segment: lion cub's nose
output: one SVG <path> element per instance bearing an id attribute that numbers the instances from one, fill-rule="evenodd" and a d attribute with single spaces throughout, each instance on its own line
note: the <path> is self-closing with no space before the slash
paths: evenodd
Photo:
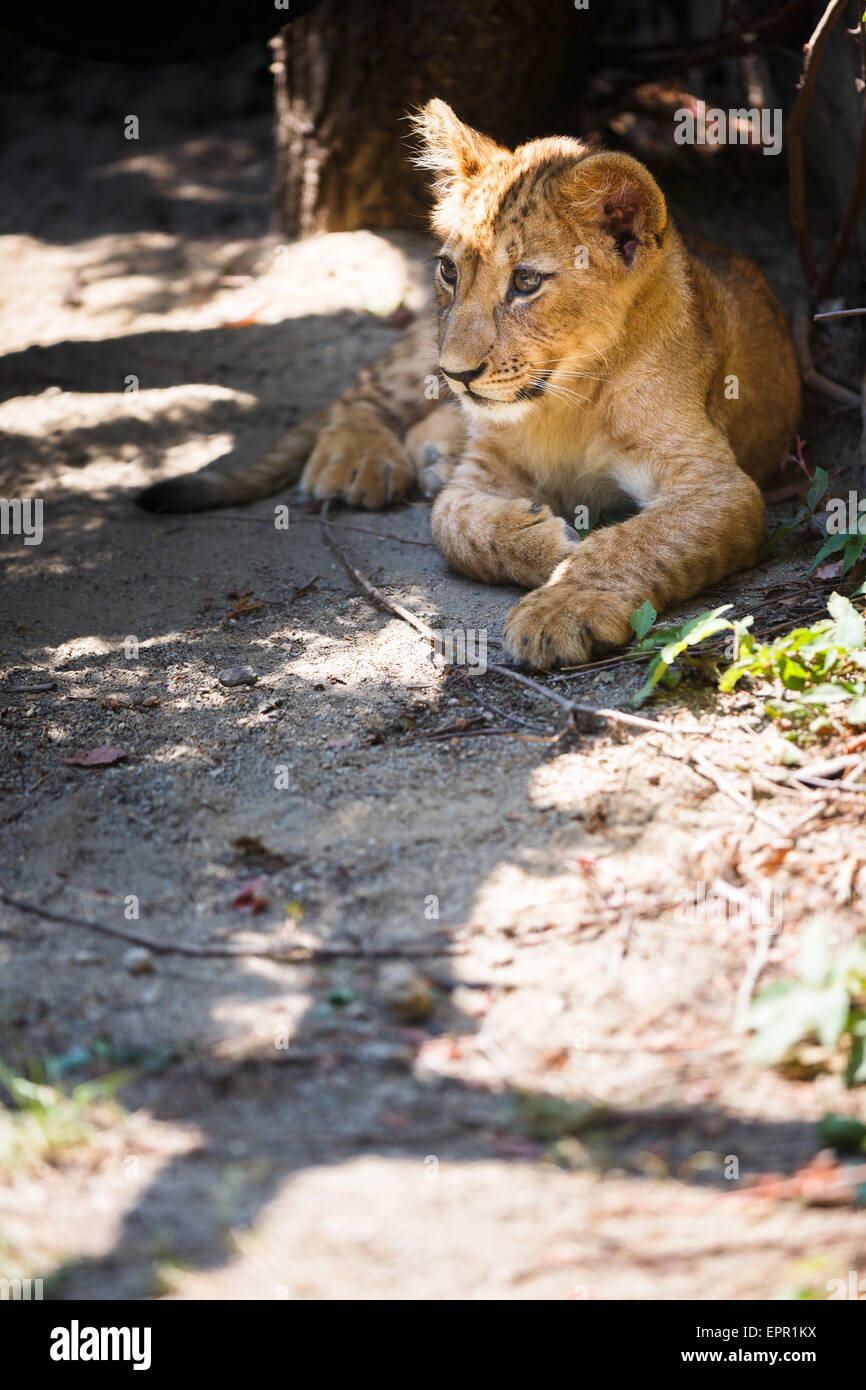
<path id="1" fill-rule="evenodd" d="M 459 382 L 467 386 L 486 369 L 487 363 L 483 361 L 481 364 L 472 369 L 461 371 L 451 370 L 440 364 L 440 369 L 448 378 Z"/>

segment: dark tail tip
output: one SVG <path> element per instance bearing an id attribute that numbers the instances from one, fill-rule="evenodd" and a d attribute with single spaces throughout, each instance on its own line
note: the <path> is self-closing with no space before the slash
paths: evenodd
<path id="1" fill-rule="evenodd" d="M 217 496 L 218 488 L 214 486 L 215 480 L 192 475 L 157 482 L 138 494 L 135 500 L 138 506 L 150 512 L 183 513 L 204 510 L 219 504 Z"/>

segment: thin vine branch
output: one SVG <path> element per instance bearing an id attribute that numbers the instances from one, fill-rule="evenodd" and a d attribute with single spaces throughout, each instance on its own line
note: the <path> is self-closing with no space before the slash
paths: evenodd
<path id="1" fill-rule="evenodd" d="M 190 943 L 163 941 L 70 913 L 55 910 L 15 897 L 0 889 L 0 901 L 20 911 L 57 924 L 75 927 L 148 949 L 155 954 L 171 954 L 199 958 L 223 958 L 228 959 L 251 958 L 267 959 L 288 963 L 302 963 L 319 960 L 423 958 L 456 953 L 454 947 L 437 948 L 427 944 L 415 949 L 414 944 L 396 943 L 388 947 L 329 944 L 288 944 L 282 947 L 248 947 L 228 945 L 199 946 Z"/>

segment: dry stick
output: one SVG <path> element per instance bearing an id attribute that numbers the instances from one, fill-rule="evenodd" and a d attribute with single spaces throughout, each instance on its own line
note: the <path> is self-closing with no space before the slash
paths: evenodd
<path id="1" fill-rule="evenodd" d="M 596 717 L 605 721 L 664 733 L 679 732 L 704 735 L 704 731 L 698 727 L 688 726 L 674 730 L 659 722 L 641 718 L 622 711 L 596 707 L 572 701 L 529 677 L 511 668 L 488 662 L 487 669 L 525 686 L 573 715 L 577 713 Z M 406 622 L 424 637 L 435 642 L 438 636 L 434 630 L 407 609 L 389 598 L 373 584 L 371 580 L 351 562 L 329 534 L 328 502 L 321 513 L 323 536 L 328 547 L 363 591 L 386 611 Z"/>
<path id="2" fill-rule="evenodd" d="M 859 209 L 866 187 L 866 100 L 864 100 L 858 160 L 853 187 L 828 263 L 815 288 L 816 298 L 820 298 L 826 291 L 831 283 L 846 249 L 855 225 Z M 866 82 L 866 23 L 861 19 L 857 32 L 860 51 L 861 81 Z M 845 311 L 851 313 L 865 312 L 860 311 Z"/>
<path id="3" fill-rule="evenodd" d="M 743 25 L 738 31 L 709 40 L 704 38 L 637 45 L 600 45 L 596 51 L 599 58 L 607 63 L 641 69 L 654 61 L 652 56 L 655 52 L 664 70 L 684 66 L 692 66 L 714 62 L 722 56 L 751 52 L 763 41 L 783 31 L 789 21 L 805 7 L 806 0 L 788 0 L 775 14 Z"/>
<path id="4" fill-rule="evenodd" d="M 866 113 L 864 113 L 863 135 L 854 187 L 827 270 L 819 276 L 812 252 L 806 208 L 802 132 L 811 102 L 823 49 L 832 30 L 846 7 L 847 0 L 831 0 L 804 50 L 804 63 L 797 96 L 787 126 L 791 220 L 796 233 L 802 266 L 809 286 L 816 293 L 823 289 L 837 265 L 851 232 L 866 183 Z M 809 316 L 802 308 L 794 316 L 793 335 L 804 383 L 846 406 L 859 408 L 862 402 L 859 394 L 819 373 L 814 367 L 809 342 Z"/>
<path id="5" fill-rule="evenodd" d="M 839 782 L 817 776 L 806 780 L 806 785 L 829 790 L 841 795 L 849 794 L 854 795 L 866 791 L 866 783 L 851 781 Z"/>
<path id="6" fill-rule="evenodd" d="M 585 662 L 573 667 L 565 667 L 560 674 L 551 677 L 552 682 L 558 683 L 573 680 L 593 670 L 616 666 L 640 659 L 650 659 L 653 653 L 649 651 L 645 652 L 630 651 L 614 657 L 602 658 L 596 661 Z"/>
<path id="7" fill-rule="evenodd" d="M 815 322 L 831 319 L 854 316 L 858 316 L 866 314 L 866 308 L 856 308 L 850 309 L 820 312 L 813 315 L 813 319 Z"/>
<path id="8" fill-rule="evenodd" d="M 683 733 L 705 736 L 705 731 L 698 726 L 687 725 L 675 727 L 617 710 L 602 708 L 570 700 L 520 672 L 511 668 L 489 663 L 487 669 L 519 683 L 550 700 L 571 714 L 580 714 L 598 718 L 607 722 L 672 735 Z"/>
<path id="9" fill-rule="evenodd" d="M 753 952 L 737 993 L 733 1021 L 736 1026 L 742 1022 L 760 977 L 768 962 L 771 949 L 781 929 L 781 922 L 774 927 L 768 925 L 760 928 Z"/>
<path id="10" fill-rule="evenodd" d="M 818 372 L 813 363 L 809 341 L 809 318 L 807 309 L 801 307 L 794 315 L 792 323 L 792 332 L 802 378 L 805 384 L 826 395 L 831 399 L 850 408 L 860 408 L 861 400 L 858 393 L 834 381 Z"/>
<path id="11" fill-rule="evenodd" d="M 474 729 L 435 731 L 427 733 L 423 732 L 397 741 L 395 746 L 408 747 L 422 741 L 428 742 L 477 737 L 502 737 L 515 739 L 521 741 L 548 744 L 555 744 L 572 728 L 570 721 L 564 728 L 551 735 L 531 735 L 523 734 L 514 729 L 503 728 L 493 729 L 486 726 Z"/>
<path id="12" fill-rule="evenodd" d="M 813 776 L 829 777 L 855 767 L 862 763 L 863 759 L 861 753 L 851 753 L 837 756 L 794 768 L 782 769 L 772 769 L 772 772 L 780 778 L 786 778 L 793 777 L 801 780 Z"/>
<path id="13" fill-rule="evenodd" d="M 14 686 L 8 686 L 0 688 L 0 695 L 11 694 L 26 694 L 47 692 L 56 689 L 56 681 L 45 682 L 41 684 Z"/>
<path id="14" fill-rule="evenodd" d="M 21 911 L 55 923 L 77 927 L 145 948 L 156 954 L 173 954 L 201 958 L 262 958 L 289 963 L 303 963 L 308 961 L 350 958 L 367 959 L 423 958 L 457 953 L 460 948 L 424 946 L 420 949 L 407 949 L 405 945 L 384 947 L 313 945 L 287 945 L 282 948 L 249 948 L 238 946 L 203 946 L 154 940 L 142 934 L 123 930 L 94 920 L 63 912 L 57 912 L 12 896 L 0 889 L 0 901 Z"/>
<path id="15" fill-rule="evenodd" d="M 830 34 L 847 6 L 849 0 L 831 0 L 805 47 L 802 73 L 798 83 L 798 92 L 787 123 L 790 212 L 791 219 L 797 238 L 802 266 L 809 286 L 814 289 L 818 274 L 812 251 L 805 201 L 805 182 L 802 140 L 802 132 L 810 108 L 823 50 Z"/>
<path id="16" fill-rule="evenodd" d="M 432 640 L 437 639 L 434 630 L 401 605 L 390 599 L 380 590 L 360 571 L 352 564 L 330 535 L 330 521 L 329 516 L 330 502 L 326 500 L 319 518 L 325 543 L 331 552 L 340 562 L 355 581 L 377 604 L 391 614 L 400 618 L 422 635 Z"/>
<path id="17" fill-rule="evenodd" d="M 706 760 L 694 754 L 689 749 L 685 761 L 701 776 L 712 783 L 721 793 L 745 809 L 756 819 L 771 827 L 777 834 L 786 835 L 785 827 L 778 821 L 757 808 L 754 802 L 729 781 L 720 770 Z"/>
<path id="18" fill-rule="evenodd" d="M 856 796 L 862 801 L 861 793 L 866 790 L 866 783 L 838 780 L 816 774 L 805 774 L 796 770 L 780 776 L 775 768 L 761 768 L 757 770 L 773 784 L 788 787 L 793 783 L 834 793 L 840 795 L 849 795 Z"/>
<path id="19" fill-rule="evenodd" d="M 502 708 L 489 699 L 489 695 L 485 694 L 484 701 L 478 699 L 478 703 L 485 709 L 531 730 L 537 734 L 545 734 L 544 727 L 526 719 L 522 716 Z"/>

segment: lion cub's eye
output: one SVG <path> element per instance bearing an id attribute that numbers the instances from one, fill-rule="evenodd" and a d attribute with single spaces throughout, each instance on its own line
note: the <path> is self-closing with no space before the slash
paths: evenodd
<path id="1" fill-rule="evenodd" d="M 455 263 L 449 258 L 445 256 L 439 256 L 439 269 L 441 277 L 447 284 L 452 285 L 456 284 L 458 277 L 458 272 Z"/>
<path id="2" fill-rule="evenodd" d="M 516 294 L 526 295 L 534 293 L 539 287 L 545 277 L 539 272 L 529 267 L 519 266 L 514 272 L 512 278 L 512 288 Z"/>

